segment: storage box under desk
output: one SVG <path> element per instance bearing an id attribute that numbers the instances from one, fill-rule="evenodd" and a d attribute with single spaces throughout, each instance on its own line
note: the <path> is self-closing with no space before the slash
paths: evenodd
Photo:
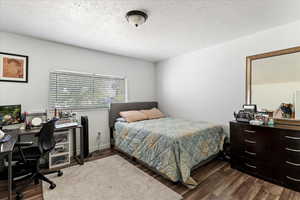
<path id="1" fill-rule="evenodd" d="M 49 168 L 55 168 L 65 166 L 70 164 L 70 159 L 71 155 L 70 148 L 71 150 L 70 141 L 70 134 L 71 134 L 70 130 L 65 130 L 61 131 L 55 131 L 54 133 L 54 137 L 56 142 L 56 146 L 55 147 L 49 154 Z"/>

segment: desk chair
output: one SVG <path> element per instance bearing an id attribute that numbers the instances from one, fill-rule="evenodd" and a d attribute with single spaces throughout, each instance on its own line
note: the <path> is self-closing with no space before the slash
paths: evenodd
<path id="1" fill-rule="evenodd" d="M 42 174 L 48 174 L 57 173 L 58 176 L 62 176 L 63 174 L 61 170 L 52 171 L 41 174 L 40 169 L 41 159 L 45 157 L 52 150 L 53 150 L 56 144 L 54 136 L 55 120 L 52 120 L 43 125 L 43 126 L 38 135 L 37 134 L 38 140 L 38 146 L 32 146 L 34 142 L 21 142 L 16 144 L 17 150 L 13 155 L 13 160 L 17 161 L 16 165 L 13 168 L 13 173 L 14 181 L 25 181 L 27 180 L 31 182 L 34 181 L 35 184 L 38 184 L 40 180 L 44 181 L 50 184 L 50 189 L 54 189 L 56 187 L 55 183 L 50 180 Z M 17 193 L 16 199 L 22 199 L 23 197 L 21 192 L 28 184 L 24 185 L 26 186 L 19 189 L 15 192 Z"/>

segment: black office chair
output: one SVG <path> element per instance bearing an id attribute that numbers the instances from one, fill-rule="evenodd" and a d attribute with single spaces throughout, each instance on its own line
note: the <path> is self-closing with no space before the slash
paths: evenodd
<path id="1" fill-rule="evenodd" d="M 25 181 L 27 180 L 31 182 L 34 181 L 35 184 L 38 184 L 40 180 L 44 181 L 50 184 L 50 189 L 54 189 L 56 187 L 55 183 L 50 180 L 46 177 L 44 175 L 48 174 L 57 173 L 58 176 L 62 176 L 63 174 L 61 170 L 52 171 L 41 173 L 40 169 L 41 161 L 51 150 L 53 150 L 56 144 L 54 136 L 55 120 L 52 120 L 46 123 L 45 123 L 40 131 L 36 136 L 38 137 L 38 146 L 32 146 L 34 142 L 20 142 L 16 144 L 17 150 L 13 155 L 13 161 L 18 161 L 13 168 L 13 172 L 14 182 Z M 16 195 L 17 193 L 16 199 L 20 199 L 24 198 L 21 191 L 26 188 L 26 184 L 25 187 L 16 190 Z"/>

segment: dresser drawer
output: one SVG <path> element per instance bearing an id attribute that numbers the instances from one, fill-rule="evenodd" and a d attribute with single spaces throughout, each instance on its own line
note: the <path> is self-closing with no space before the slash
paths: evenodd
<path id="1" fill-rule="evenodd" d="M 258 164 L 256 160 L 257 159 L 253 159 L 245 157 L 243 158 L 242 159 L 242 164 L 245 170 L 246 170 L 253 173 L 257 173 L 258 168 Z"/>
<path id="2" fill-rule="evenodd" d="M 286 147 L 285 152 L 283 155 L 284 163 L 291 162 L 289 163 L 299 164 L 300 166 L 300 151 L 294 151 L 293 149 L 287 148 Z"/>
<path id="3" fill-rule="evenodd" d="M 292 132 L 285 132 L 282 134 L 281 141 L 282 139 L 282 143 L 284 147 L 284 148 L 288 148 L 296 150 L 299 150 L 300 153 L 300 133 L 296 132 L 298 133 Z"/>
<path id="4" fill-rule="evenodd" d="M 299 139 L 300 135 L 300 131 L 298 130 L 280 130 L 280 132 L 281 136 L 285 136 L 296 137 Z"/>
<path id="5" fill-rule="evenodd" d="M 245 149 L 245 141 L 249 143 L 254 142 L 255 144 L 256 140 L 256 136 L 258 127 L 255 127 L 248 124 L 242 123 L 231 123 L 230 126 L 230 131 L 231 149 L 231 153 L 234 154 L 238 156 L 243 156 Z"/>
<path id="6" fill-rule="evenodd" d="M 253 154 L 253 153 L 257 153 L 256 143 L 248 143 L 246 139 L 244 145 L 244 153 Z"/>
<path id="7" fill-rule="evenodd" d="M 297 191 L 300 191 L 300 179 L 296 179 L 292 177 L 288 176 L 287 176 L 285 177 L 284 178 L 283 183 L 286 187 L 291 188 Z"/>
<path id="8" fill-rule="evenodd" d="M 260 162 L 256 159 L 246 158 L 248 157 L 241 157 L 243 158 L 239 158 L 236 162 L 238 163 L 237 166 L 238 166 L 237 168 L 241 169 L 241 170 L 251 174 L 256 175 L 263 177 L 267 179 L 270 179 L 270 177 L 273 177 L 274 171 L 272 167 L 269 163 Z"/>
<path id="9" fill-rule="evenodd" d="M 259 131 L 259 127 L 258 126 L 254 126 L 247 124 L 242 125 L 240 127 L 240 131 L 244 136 L 246 138 L 250 139 L 255 140 L 258 132 Z"/>
<path id="10" fill-rule="evenodd" d="M 246 145 L 245 148 L 244 152 L 242 156 L 246 158 L 253 159 L 257 159 L 257 155 L 256 150 L 251 147 L 251 145 Z"/>
<path id="11" fill-rule="evenodd" d="M 285 163 L 284 166 L 282 173 L 282 180 L 285 186 L 290 187 L 297 190 L 300 190 L 300 165 L 298 166 L 297 166 L 293 164 Z"/>
<path id="12" fill-rule="evenodd" d="M 245 140 L 256 141 L 257 139 L 257 138 L 256 134 L 254 134 L 244 133 L 244 138 Z"/>
<path id="13" fill-rule="evenodd" d="M 256 174 L 257 172 L 257 163 L 256 159 L 253 159 L 245 157 L 235 157 L 235 156 L 231 158 L 231 165 L 234 169 L 235 168 L 239 169 L 243 171 L 250 172 L 252 174 Z"/>
<path id="14" fill-rule="evenodd" d="M 256 141 L 258 130 L 255 126 L 255 128 L 253 127 L 243 126 L 241 130 L 243 135 L 244 139 L 253 140 L 251 141 Z"/>

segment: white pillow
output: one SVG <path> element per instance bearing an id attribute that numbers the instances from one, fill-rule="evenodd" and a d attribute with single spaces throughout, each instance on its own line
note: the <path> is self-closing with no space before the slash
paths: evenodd
<path id="1" fill-rule="evenodd" d="M 121 118 L 117 118 L 116 121 L 119 122 L 127 122 L 124 118 L 120 117 Z"/>

